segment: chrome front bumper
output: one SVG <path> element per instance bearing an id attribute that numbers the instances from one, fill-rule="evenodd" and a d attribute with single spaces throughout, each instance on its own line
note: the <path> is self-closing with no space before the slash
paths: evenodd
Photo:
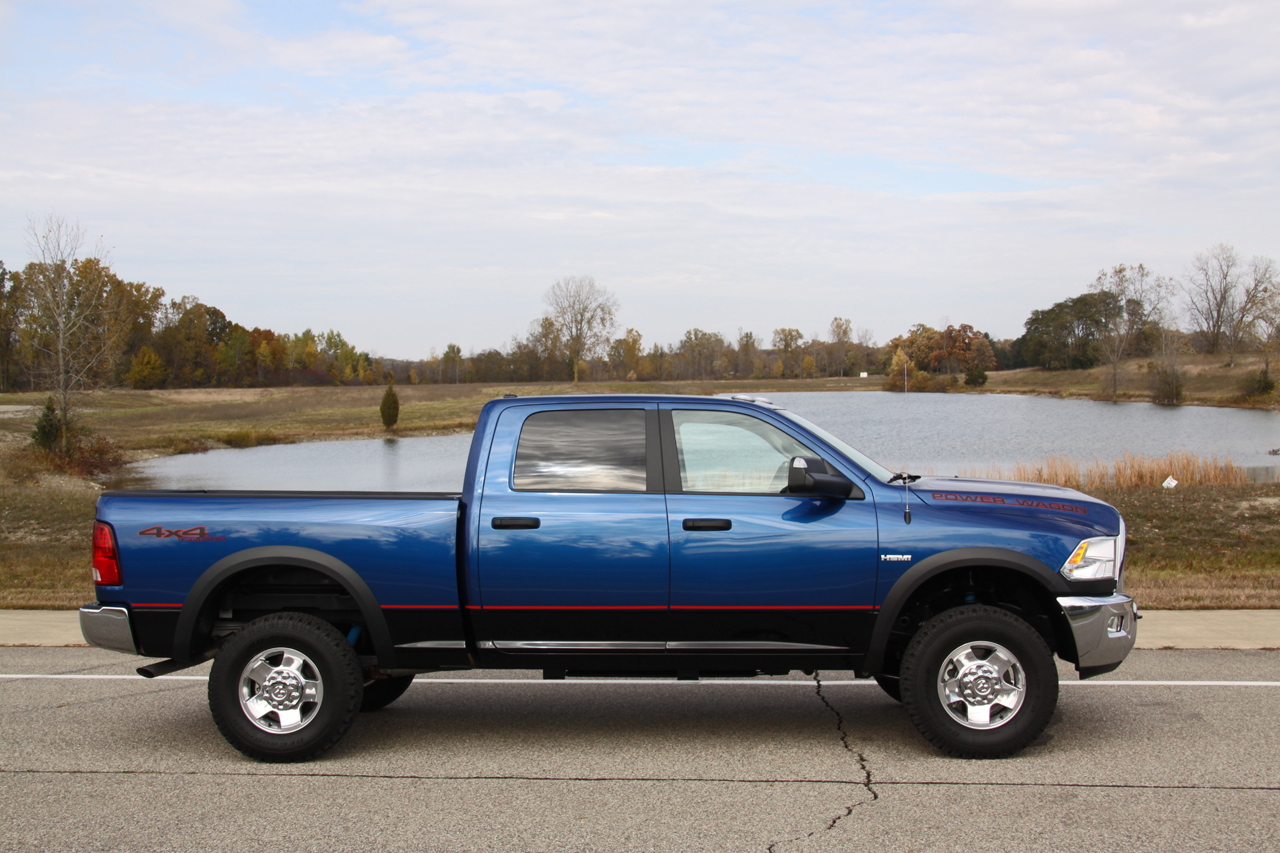
<path id="1" fill-rule="evenodd" d="M 81 606 L 79 613 L 79 620 L 82 633 L 86 641 L 93 646 L 138 655 L 131 628 L 129 612 L 126 608 L 115 606 L 105 606 L 95 602 Z"/>
<path id="2" fill-rule="evenodd" d="M 1068 620 L 1074 636 L 1077 653 L 1077 669 L 1082 670 L 1117 666 L 1128 654 L 1136 642 L 1136 605 L 1130 596 L 1119 593 L 1101 597 L 1061 597 L 1057 600 Z"/>

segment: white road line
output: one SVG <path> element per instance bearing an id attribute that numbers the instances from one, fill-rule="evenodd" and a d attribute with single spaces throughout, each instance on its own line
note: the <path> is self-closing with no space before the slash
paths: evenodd
<path id="1" fill-rule="evenodd" d="M 711 679 L 696 681 L 680 681 L 665 679 L 584 678 L 552 679 L 517 678 L 505 679 L 479 678 L 416 678 L 417 683 L 440 684 L 567 684 L 590 685 L 700 685 L 783 686 L 813 687 L 815 682 L 807 680 L 775 680 Z M 1061 686 L 1168 687 L 1280 687 L 1280 681 L 1164 681 L 1142 680 L 1073 680 L 1059 682 Z M 149 680 L 137 675 L 51 674 L 0 674 L 0 679 L 91 680 Z M 840 686 L 876 686 L 876 682 L 870 679 L 821 681 L 823 687 Z M 189 676 L 167 675 L 151 680 L 176 681 L 208 681 L 208 676 Z"/>

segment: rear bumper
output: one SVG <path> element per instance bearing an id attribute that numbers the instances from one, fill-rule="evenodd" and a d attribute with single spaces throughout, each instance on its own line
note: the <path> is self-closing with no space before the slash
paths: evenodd
<path id="1" fill-rule="evenodd" d="M 1070 625 L 1076 644 L 1078 670 L 1100 672 L 1102 667 L 1114 668 L 1128 655 L 1136 641 L 1136 606 L 1131 596 L 1119 593 L 1110 596 L 1094 597 L 1061 597 L 1057 599 Z"/>
<path id="2" fill-rule="evenodd" d="M 129 612 L 126 608 L 117 606 L 107 606 L 94 602 L 82 606 L 79 611 L 80 628 L 85 639 L 92 646 L 133 654 L 138 654 L 133 635 Z"/>

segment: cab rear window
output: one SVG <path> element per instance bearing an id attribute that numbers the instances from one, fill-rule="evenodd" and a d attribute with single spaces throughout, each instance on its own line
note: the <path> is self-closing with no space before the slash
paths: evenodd
<path id="1" fill-rule="evenodd" d="M 646 415 L 642 409 L 568 410 L 536 413 L 526 419 L 521 430 L 514 467 L 513 488 L 520 491 L 569 492 L 645 492 L 647 487 L 646 444 Z"/>

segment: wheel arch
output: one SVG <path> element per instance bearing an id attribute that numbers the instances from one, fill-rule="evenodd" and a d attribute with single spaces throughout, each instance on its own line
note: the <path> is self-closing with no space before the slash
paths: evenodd
<path id="1" fill-rule="evenodd" d="M 375 595 L 362 578 L 346 563 L 324 552 L 295 546 L 265 546 L 245 550 L 227 556 L 212 565 L 198 578 L 185 599 L 175 631 L 172 656 L 179 660 L 192 660 L 203 651 L 199 638 L 211 635 L 215 613 L 210 609 L 217 605 L 220 594 L 239 580 L 257 569 L 275 566 L 288 566 L 308 569 L 319 573 L 340 584 L 355 601 L 364 620 L 380 664 L 384 666 L 394 666 L 395 652 L 390 633 Z"/>
<path id="2" fill-rule="evenodd" d="M 1038 593 L 1037 597 L 1045 601 L 1070 592 L 1064 588 L 1058 588 L 1061 582 L 1054 571 L 1041 561 L 1020 552 L 998 548 L 975 547 L 951 550 L 932 555 L 909 569 L 893 584 L 880 607 L 872 633 L 867 655 L 863 663 L 863 675 L 875 675 L 884 672 L 885 659 L 894 626 L 919 593 L 929 585 L 951 574 L 972 570 L 991 570 L 1013 574 Z M 1068 628 L 1049 606 L 1048 611 L 1059 653 L 1069 660 L 1075 657 L 1074 641 Z"/>

